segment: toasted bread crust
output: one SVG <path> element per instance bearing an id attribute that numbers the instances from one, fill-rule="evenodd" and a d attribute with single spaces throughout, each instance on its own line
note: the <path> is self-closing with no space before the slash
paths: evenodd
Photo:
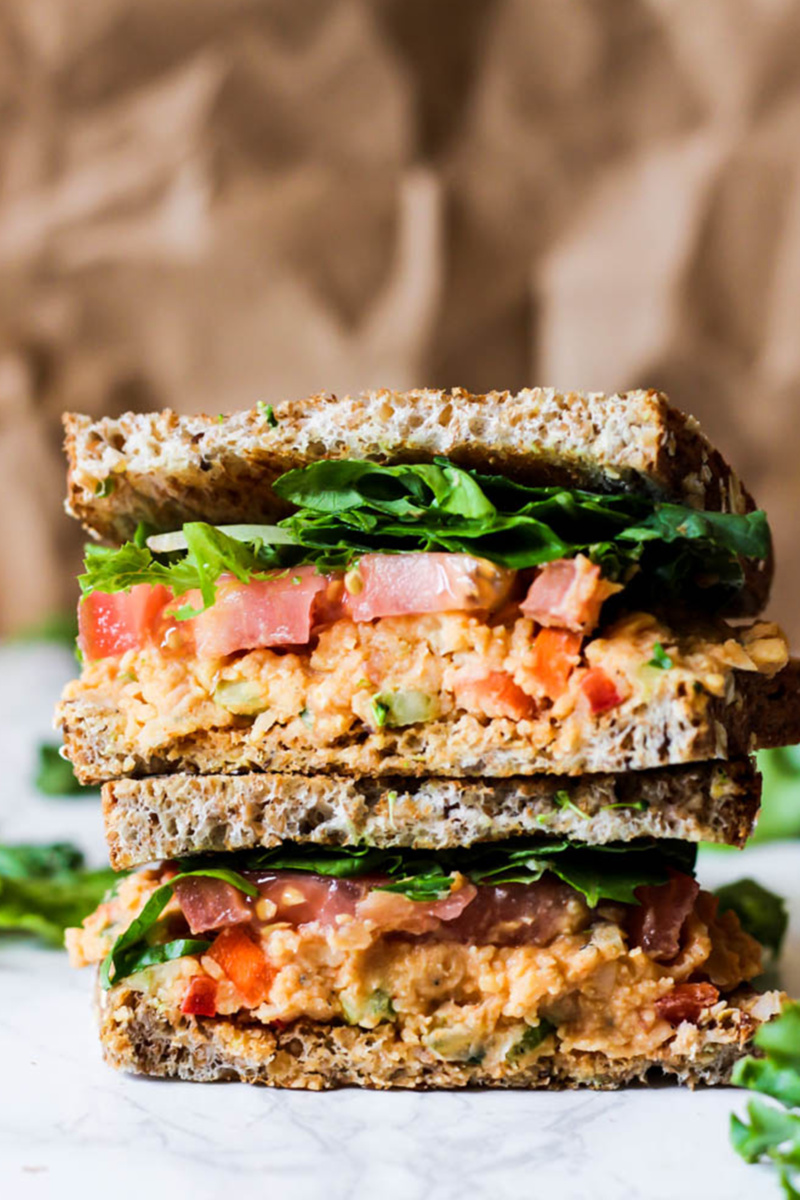
<path id="1" fill-rule="evenodd" d="M 328 845 L 360 844 L 436 849 L 466 846 L 482 841 L 545 833 L 594 844 L 648 837 L 700 840 L 742 845 L 753 829 L 760 798 L 760 778 L 748 759 L 738 761 L 624 775 L 587 776 L 576 780 L 557 776 L 487 782 L 479 780 L 409 780 L 263 774 L 195 776 L 186 774 L 111 782 L 103 788 L 103 808 L 111 865 L 120 870 L 149 862 L 200 853 L 216 853 L 274 846 L 285 840 Z"/>
<path id="2" fill-rule="evenodd" d="M 164 1013 L 141 992 L 122 984 L 98 995 L 100 1036 L 106 1061 L 115 1068 L 145 1075 L 202 1082 L 238 1081 L 284 1088 L 320 1090 L 350 1085 L 380 1089 L 418 1089 L 474 1087 L 537 1089 L 591 1088 L 602 1091 L 665 1077 L 691 1087 L 727 1083 L 734 1062 L 744 1054 L 761 1020 L 755 1011 L 779 1007 L 777 993 L 773 1003 L 746 988 L 730 999 L 724 1020 L 698 1051 L 682 1053 L 668 1044 L 663 1053 L 652 1058 L 610 1059 L 598 1053 L 563 1051 L 548 1039 L 534 1059 L 488 1071 L 479 1064 L 442 1061 L 420 1044 L 406 1044 L 389 1023 L 368 1031 L 358 1027 L 301 1021 L 284 1028 L 243 1024 L 224 1018 L 203 1019 Z"/>
<path id="3" fill-rule="evenodd" d="M 275 405 L 275 426 L 258 409 L 223 417 L 179 416 L 172 412 L 122 415 L 97 421 L 75 413 L 64 416 L 69 464 L 67 508 L 93 535 L 120 543 L 132 536 L 140 520 L 161 529 L 174 529 L 189 519 L 214 523 L 271 521 L 286 514 L 286 505 L 275 496 L 271 485 L 279 474 L 319 459 L 351 457 L 385 461 L 425 461 L 442 454 L 465 466 L 520 477 L 532 483 L 558 483 L 603 491 L 633 490 L 711 510 L 747 512 L 755 505 L 733 471 L 702 434 L 695 420 L 672 408 L 663 394 L 641 390 L 615 395 L 568 393 L 534 387 L 515 394 L 501 391 L 475 396 L 463 390 L 420 389 L 404 393 L 383 390 L 341 397 L 325 394 Z M 772 565 L 745 563 L 747 584 L 740 596 L 740 611 L 757 612 L 768 597 Z"/>
<path id="4" fill-rule="evenodd" d="M 95 785 L 119 778 L 176 773 L 235 774 L 257 771 L 297 773 L 338 772 L 346 775 L 425 777 L 508 777 L 543 773 L 565 775 L 618 773 L 745 756 L 756 749 L 800 742 L 800 660 L 794 660 L 774 676 L 732 671 L 727 697 L 669 696 L 657 707 L 651 704 L 645 714 L 614 709 L 600 716 L 592 737 L 553 754 L 550 744 L 532 744 L 525 736 L 525 725 L 505 718 L 482 719 L 464 714 L 398 729 L 362 730 L 338 743 L 321 745 L 298 739 L 299 720 L 284 726 L 277 723 L 256 738 L 252 724 L 207 730 L 179 738 L 153 751 L 127 736 L 122 716 L 100 691 L 62 702 L 56 715 L 63 730 L 66 752 L 81 782 Z"/>

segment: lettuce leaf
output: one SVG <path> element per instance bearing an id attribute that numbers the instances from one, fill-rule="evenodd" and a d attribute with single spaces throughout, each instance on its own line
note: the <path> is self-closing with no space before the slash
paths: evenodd
<path id="1" fill-rule="evenodd" d="M 232 857 L 237 870 L 298 870 L 341 879 L 376 874 L 389 877 L 378 889 L 396 892 L 418 901 L 436 900 L 448 894 L 456 871 L 478 884 L 533 883 L 549 871 L 581 893 L 592 908 L 603 899 L 636 905 L 636 888 L 667 882 L 669 865 L 691 873 L 694 865 L 695 848 L 684 843 L 667 841 L 587 847 L 564 840 L 549 840 L 543 837 L 476 845 L 468 848 L 436 851 L 417 851 L 403 848 L 381 849 L 366 847 L 320 847 L 287 843 L 271 849 L 242 852 Z M 202 864 L 202 858 L 181 863 L 182 868 L 192 869 Z"/>
<path id="2" fill-rule="evenodd" d="M 780 1107 L 758 1098 L 748 1101 L 746 1121 L 733 1113 L 730 1119 L 730 1140 L 735 1150 L 749 1163 L 764 1161 L 773 1163 L 778 1168 L 778 1177 L 786 1197 L 795 1200 L 799 1194 L 796 1186 L 800 1163 L 800 1035 L 800 1004 L 788 1003 L 778 1018 L 762 1026 L 755 1035 L 754 1043 L 764 1057 L 747 1057 L 734 1066 L 732 1083 L 770 1097 L 780 1103 Z"/>
<path id="3" fill-rule="evenodd" d="M 33 784 L 42 795 L 63 797 L 75 795 L 87 795 L 96 794 L 97 789 L 82 785 L 75 775 L 72 764 L 61 756 L 59 744 L 44 742 L 38 746 L 38 764 Z"/>
<path id="4" fill-rule="evenodd" d="M 765 558 L 771 546 L 766 517 L 761 511 L 744 515 L 707 513 L 630 494 L 601 495 L 563 487 L 529 487 L 501 477 L 481 475 L 439 458 L 434 463 L 387 466 L 352 460 L 324 460 L 285 474 L 273 484 L 275 492 L 299 510 L 281 521 L 282 545 L 270 544 L 270 526 L 250 527 L 247 538 L 236 537 L 198 521 L 183 526 L 187 551 L 163 555 L 148 550 L 145 529 L 120 549 L 88 546 L 84 573 L 79 578 L 83 592 L 128 590 L 139 583 L 165 583 L 177 596 L 198 589 L 205 608 L 214 602 L 216 580 L 227 571 L 244 583 L 273 569 L 313 563 L 322 571 L 343 568 L 366 552 L 452 551 L 480 556 L 512 569 L 524 569 L 583 552 L 591 557 L 609 578 L 659 593 L 699 589 L 709 603 L 718 603 L 743 583 L 740 557 Z M 182 620 L 198 610 L 185 605 L 177 614 Z"/>
<path id="5" fill-rule="evenodd" d="M 0 846 L 0 930 L 28 933 L 38 937 L 50 945 L 62 946 L 65 928 L 79 924 L 102 900 L 119 876 L 109 869 L 90 871 L 84 870 L 84 856 L 78 848 L 68 842 L 47 845 L 25 844 Z"/>
<path id="6" fill-rule="evenodd" d="M 783 898 L 763 887 L 754 880 L 746 878 L 722 887 L 716 891 L 720 912 L 731 910 L 736 913 L 744 930 L 770 951 L 774 957 L 778 958 L 788 925 L 788 912 Z"/>

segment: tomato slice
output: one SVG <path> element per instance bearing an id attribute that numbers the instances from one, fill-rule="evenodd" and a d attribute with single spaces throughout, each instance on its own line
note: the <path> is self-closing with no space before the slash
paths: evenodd
<path id="1" fill-rule="evenodd" d="M 172 593 L 163 585 L 140 584 L 125 592 L 112 593 L 92 592 L 81 600 L 78 607 L 79 634 L 78 641 L 80 650 L 89 661 L 113 655 L 118 656 L 130 650 L 137 649 L 149 641 L 159 623 L 163 609 L 172 598 Z"/>
<path id="2" fill-rule="evenodd" d="M 592 631 L 598 622 L 602 605 L 607 598 L 619 590 L 619 586 L 601 578 L 600 568 L 583 555 L 578 555 L 574 558 L 554 560 L 544 565 L 537 574 L 521 607 L 522 612 L 543 626 L 555 626 L 586 634 Z"/>
<path id="3" fill-rule="evenodd" d="M 242 650 L 289 645 L 304 645 L 310 640 L 315 598 L 329 587 L 328 577 L 318 574 L 312 565 L 286 571 L 273 578 L 243 584 L 230 578 L 223 578 L 218 584 L 216 602 L 192 621 L 198 654 L 202 657 L 223 657 Z"/>
<path id="4" fill-rule="evenodd" d="M 460 553 L 431 552 L 393 555 L 364 554 L 346 580 L 345 606 L 354 621 L 364 622 L 383 617 L 452 611 L 493 610 L 500 606 L 510 593 L 517 572 L 472 556 Z"/>

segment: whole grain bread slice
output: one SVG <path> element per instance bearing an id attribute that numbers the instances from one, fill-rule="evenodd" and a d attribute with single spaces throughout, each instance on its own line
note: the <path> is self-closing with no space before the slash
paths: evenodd
<path id="1" fill-rule="evenodd" d="M 586 1088 L 605 1090 L 666 1079 L 693 1087 L 727 1083 L 734 1062 L 745 1054 L 759 1025 L 780 1009 L 779 993 L 758 994 L 746 988 L 731 997 L 720 1019 L 708 1027 L 699 1043 L 681 1050 L 678 1037 L 650 1057 L 610 1058 L 600 1053 L 563 1049 L 548 1037 L 537 1053 L 490 1070 L 478 1063 L 445 1061 L 421 1044 L 401 1038 L 393 1024 L 383 1023 L 372 1029 L 302 1020 L 285 1027 L 242 1023 L 226 1018 L 196 1018 L 166 1011 L 143 992 L 122 984 L 97 994 L 100 1036 L 106 1061 L 115 1068 L 143 1075 L 200 1082 L 239 1081 L 281 1088 L 320 1090 L 349 1085 L 379 1089 L 434 1089 L 473 1087 L 532 1089 Z"/>
<path id="2" fill-rule="evenodd" d="M 131 730 L 110 689 L 90 689 L 62 701 L 57 712 L 67 754 L 81 783 L 98 784 L 121 778 L 177 773 L 240 775 L 255 771 L 311 775 L 326 771 L 358 776 L 453 777 L 608 774 L 743 757 L 757 749 L 800 743 L 800 660 L 794 660 L 773 676 L 736 670 L 729 673 L 724 694 L 715 696 L 678 682 L 657 697 L 623 704 L 597 716 L 587 727 L 556 721 L 514 721 L 508 718 L 483 718 L 456 712 L 442 718 L 401 728 L 359 726 L 333 742 L 315 743 L 301 717 L 262 728 L 245 717 L 223 728 L 204 729 L 167 740 L 156 748 Z"/>
<path id="3" fill-rule="evenodd" d="M 742 846 L 752 830 L 759 807 L 761 779 L 749 759 L 648 772 L 568 778 L 542 776 L 493 781 L 470 779 L 386 779 L 264 774 L 198 776 L 182 774 L 112 782 L 103 787 L 103 812 L 111 865 L 120 870 L 146 863 L 198 853 L 219 853 L 274 846 L 284 841 L 330 845 L 359 844 L 434 849 L 468 846 L 477 842 L 544 833 L 591 844 L 646 838 L 674 838 L 694 842 L 703 840 Z"/>
<path id="4" fill-rule="evenodd" d="M 132 536 L 139 521 L 162 530 L 177 529 L 184 521 L 203 520 L 214 524 L 272 521 L 289 510 L 271 488 L 278 475 L 322 458 L 360 458 L 384 462 L 426 461 L 443 454 L 459 464 L 543 484 L 555 483 L 601 491 L 631 490 L 701 508 L 742 514 L 755 506 L 731 467 L 706 439 L 695 420 L 670 406 L 663 393 L 639 390 L 613 395 L 528 388 L 515 394 L 499 391 L 477 396 L 462 390 L 420 389 L 402 393 L 383 390 L 340 397 L 326 393 L 226 416 L 180 416 L 168 410 L 96 420 L 75 413 L 64 416 L 69 464 L 67 508 L 93 535 L 118 543 Z M 773 564 L 745 562 L 746 586 L 740 594 L 740 611 L 758 612 L 768 597 Z"/>

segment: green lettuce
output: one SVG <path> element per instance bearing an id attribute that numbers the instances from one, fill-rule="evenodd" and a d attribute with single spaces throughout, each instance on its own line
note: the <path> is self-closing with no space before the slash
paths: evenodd
<path id="1" fill-rule="evenodd" d="M 747 1103 L 747 1121 L 734 1114 L 730 1118 L 730 1137 L 734 1149 L 749 1163 L 768 1161 L 777 1167 L 782 1188 L 788 1200 L 796 1200 L 800 1194 L 796 1186 L 800 1169 L 800 1047 L 800 1004 L 789 1003 L 778 1018 L 762 1026 L 755 1035 L 755 1044 L 763 1057 L 746 1057 L 734 1066 L 732 1082 L 778 1101 L 781 1107 L 756 1097 Z"/>
<path id="2" fill-rule="evenodd" d="M 0 930 L 33 934 L 50 945 L 61 946 L 65 929 L 79 924 L 98 905 L 119 877 L 109 869 L 86 871 L 82 852 L 70 843 L 0 845 Z"/>
<path id="3" fill-rule="evenodd" d="M 592 908 L 605 899 L 636 905 L 636 888 L 666 882 L 670 865 L 690 873 L 694 867 L 695 847 L 685 843 L 670 840 L 591 847 L 543 837 L 474 845 L 466 848 L 431 851 L 419 851 L 402 848 L 380 849 L 369 847 L 319 847 L 286 843 L 271 849 L 242 852 L 232 857 L 237 870 L 297 870 L 337 878 L 350 878 L 375 874 L 389 877 L 378 889 L 392 891 L 419 901 L 432 901 L 448 895 L 456 872 L 461 872 L 477 885 L 494 885 L 535 882 L 549 871 L 581 893 Z M 203 859 L 194 859 L 182 864 L 188 870 L 200 865 Z"/>
<path id="4" fill-rule="evenodd" d="M 788 913 L 784 899 L 751 879 L 742 879 L 718 889 L 716 893 L 720 912 L 731 910 L 735 912 L 744 930 L 778 958 L 788 925 Z"/>
<path id="5" fill-rule="evenodd" d="M 198 521 L 183 525 L 187 549 L 167 554 L 153 553 L 146 544 L 147 529 L 119 549 L 90 545 L 79 581 L 84 593 L 125 591 L 139 583 L 166 584 L 177 596 L 198 589 L 204 608 L 214 602 L 216 581 L 227 571 L 243 582 L 267 576 L 271 570 L 311 563 L 321 571 L 344 568 L 366 552 L 452 551 L 484 557 L 502 566 L 519 570 L 583 552 L 600 565 L 606 577 L 660 593 L 696 590 L 702 578 L 704 598 L 717 603 L 743 584 L 741 558 L 767 558 L 771 540 L 764 512 L 757 511 L 746 515 L 708 513 L 629 494 L 602 495 L 560 487 L 529 487 L 498 476 L 481 475 L 438 458 L 434 463 L 387 466 L 352 460 L 324 460 L 285 474 L 274 483 L 274 491 L 297 509 L 277 527 L 248 526 L 236 536 Z M 176 613 L 183 620 L 199 611 L 186 605 Z"/>
<path id="6" fill-rule="evenodd" d="M 64 797 L 74 795 L 91 795 L 97 790 L 81 784 L 75 775 L 72 764 L 61 756 L 59 744 L 44 742 L 38 746 L 38 762 L 34 782 L 35 787 L 42 795 Z"/>

